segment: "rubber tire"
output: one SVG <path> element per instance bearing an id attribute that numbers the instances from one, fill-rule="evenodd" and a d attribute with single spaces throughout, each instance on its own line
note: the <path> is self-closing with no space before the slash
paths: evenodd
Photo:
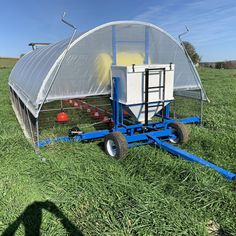
<path id="1" fill-rule="evenodd" d="M 128 144 L 125 138 L 122 133 L 118 132 L 113 132 L 105 136 L 104 141 L 105 150 L 106 154 L 114 158 L 119 159 L 123 159 L 127 156 L 128 152 Z M 116 147 L 116 152 L 115 156 L 111 156 L 109 153 L 107 149 L 107 143 L 109 140 L 113 141 Z"/>
<path id="2" fill-rule="evenodd" d="M 179 141 L 174 143 L 181 144 L 186 144 L 188 142 L 189 138 L 189 133 L 187 128 L 186 125 L 180 122 L 173 122 L 168 125 L 168 127 L 172 128 L 177 134 L 179 140 L 177 140 Z"/>

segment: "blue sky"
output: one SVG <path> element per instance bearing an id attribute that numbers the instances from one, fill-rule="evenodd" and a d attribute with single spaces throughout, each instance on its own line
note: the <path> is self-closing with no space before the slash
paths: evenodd
<path id="1" fill-rule="evenodd" d="M 203 61 L 210 61 L 236 59 L 236 0 L 167 0 L 163 1 L 153 0 L 121 0 L 117 1 L 109 0 L 19 0 L 2 0 L 0 8 L 1 9 L 0 24 L 0 56 L 17 56 L 30 50 L 31 49 L 27 46 L 29 42 L 56 42 L 70 36 L 71 31 L 60 22 L 60 17 L 65 10 L 68 14 L 67 19 L 77 26 L 80 31 L 85 31 L 106 22 L 117 20 L 139 20 L 153 23 L 167 31 L 176 38 L 181 32 L 185 31 L 185 24 L 191 30 L 184 39 L 190 41 L 195 46 Z"/>

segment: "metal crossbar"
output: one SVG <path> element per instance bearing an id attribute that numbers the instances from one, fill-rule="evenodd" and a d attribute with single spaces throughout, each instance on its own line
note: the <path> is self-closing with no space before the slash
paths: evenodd
<path id="1" fill-rule="evenodd" d="M 166 68 L 146 68 L 145 71 L 145 109 L 145 124 L 147 127 L 148 123 L 148 116 L 149 108 L 153 108 L 154 107 L 159 108 L 157 107 L 162 107 L 162 121 L 164 121 L 164 117 L 165 99 L 165 91 L 166 73 Z M 159 89 L 159 95 L 161 91 L 162 88 L 162 101 L 157 104 L 156 106 L 152 105 L 150 107 L 149 102 L 149 91 L 152 89 Z M 161 73 L 160 74 L 160 84 L 162 85 L 158 86 L 149 86 L 149 79 L 150 71 L 159 71 L 163 73 Z M 161 80 L 163 77 L 163 83 Z M 163 76 L 161 76 L 161 74 L 163 74 Z"/>

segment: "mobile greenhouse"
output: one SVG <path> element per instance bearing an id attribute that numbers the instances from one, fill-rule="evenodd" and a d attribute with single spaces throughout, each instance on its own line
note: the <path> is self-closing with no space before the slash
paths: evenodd
<path id="1" fill-rule="evenodd" d="M 188 135 L 184 123 L 200 123 L 202 115 L 202 101 L 208 99 L 201 83 L 200 77 L 185 50 L 176 40 L 163 30 L 152 24 L 133 21 L 120 21 L 104 24 L 73 38 L 73 40 L 64 40 L 32 51 L 19 60 L 11 72 L 9 79 L 10 90 L 13 107 L 26 135 L 32 139 L 36 146 L 41 147 L 57 141 L 65 142 L 104 138 L 106 152 L 111 156 L 118 158 L 122 158 L 126 156 L 128 148 L 148 144 L 155 144 L 174 154 L 207 166 L 216 170 L 229 179 L 235 179 L 235 175 L 204 160 L 182 150 L 168 143 L 182 143 L 187 141 Z M 46 137 L 50 127 L 55 131 L 57 126 L 60 136 L 54 132 L 52 137 Z M 105 128 L 96 128 L 97 124 L 105 124 Z M 85 122 L 85 116 L 90 121 L 90 125 Z M 86 127 L 94 127 L 87 132 Z M 187 112 L 192 109 L 194 114 Z"/>

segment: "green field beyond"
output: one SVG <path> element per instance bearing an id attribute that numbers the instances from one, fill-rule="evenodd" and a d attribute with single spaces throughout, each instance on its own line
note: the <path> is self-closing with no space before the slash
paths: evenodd
<path id="1" fill-rule="evenodd" d="M 10 102 L 8 88 L 8 77 L 15 60 L 0 60 L 0 176 L 0 235 L 38 235 L 48 235 L 52 236 L 67 235 L 201 235 L 212 235 L 209 231 L 217 231 L 217 235 L 236 235 L 236 186 L 226 180 L 222 176 L 211 170 L 190 162 L 181 159 L 152 146 L 144 146 L 130 150 L 127 159 L 120 161 L 114 160 L 105 155 L 101 147 L 103 142 L 73 143 L 55 144 L 41 150 L 40 157 L 36 155 L 30 143 L 26 140 L 13 112 Z M 204 105 L 204 126 L 189 126 L 190 132 L 190 142 L 182 148 L 235 172 L 236 170 L 236 70 L 226 70 L 204 69 L 199 70 L 205 89 L 211 102 Z"/>

